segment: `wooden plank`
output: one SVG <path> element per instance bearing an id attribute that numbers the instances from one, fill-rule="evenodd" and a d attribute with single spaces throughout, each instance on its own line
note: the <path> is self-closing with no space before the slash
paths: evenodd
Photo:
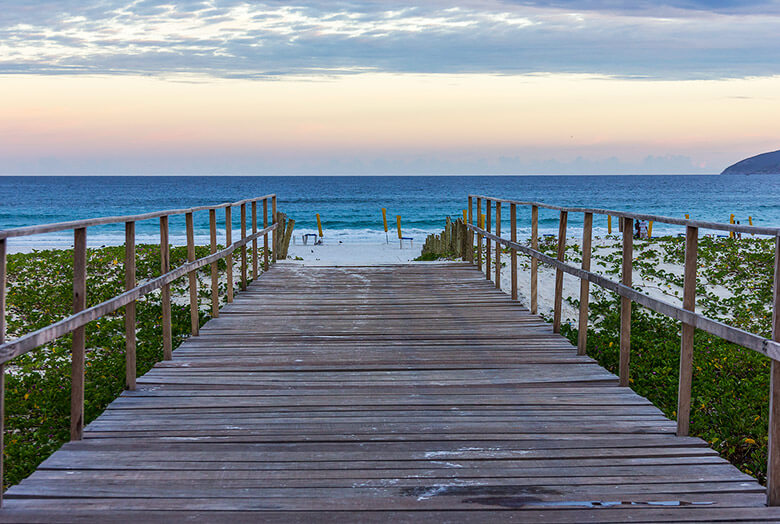
<path id="1" fill-rule="evenodd" d="M 585 355 L 587 347 L 587 334 L 589 310 L 589 283 L 587 279 L 581 279 L 580 284 L 580 301 L 578 331 L 578 355 Z M 584 271 L 590 271 L 592 250 L 592 227 L 593 217 L 592 213 L 585 213 L 583 224 L 582 259 L 581 266 Z"/>
<path id="2" fill-rule="evenodd" d="M 125 334 L 126 343 L 125 346 L 125 385 L 126 389 L 133 390 L 136 388 L 137 363 L 136 350 L 136 302 L 134 301 L 126 305 L 124 320 Z M 125 276 L 125 290 L 128 291 L 136 287 L 136 264 L 135 241 L 135 222 L 127 222 L 125 226 L 125 258 L 124 262 Z"/>
<path id="3" fill-rule="evenodd" d="M 620 328 L 619 371 L 620 385 L 624 387 L 629 387 L 630 336 L 631 330 L 631 317 L 632 301 L 627 297 L 621 297 Z M 630 218 L 622 218 L 623 230 L 623 237 L 621 282 L 625 286 L 630 287 L 632 283 L 633 241 L 633 220 Z"/>
<path id="4" fill-rule="evenodd" d="M 407 519 L 519 520 L 586 521 L 682 521 L 775 518 L 760 485 L 716 455 L 701 439 L 675 436 L 677 425 L 586 356 L 578 356 L 571 344 L 465 264 L 351 268 L 304 267 L 282 262 L 257 281 L 175 352 L 174 360 L 157 365 L 84 430 L 84 440 L 68 444 L 45 461 L 35 473 L 8 491 L 2 521 L 142 520 L 191 518 L 218 522 L 239 514 L 247 521 L 338 518 L 346 521 L 357 515 L 384 522 L 407 510 Z"/>
<path id="5" fill-rule="evenodd" d="M 563 271 L 556 268 L 556 274 L 554 296 L 553 329 L 554 334 L 560 332 L 562 310 L 563 290 Z M 558 243 L 557 250 L 557 260 L 563 264 L 565 257 L 566 236 L 567 232 L 567 212 L 561 210 L 559 221 Z"/>
<path id="6" fill-rule="evenodd" d="M 82 439 L 84 420 L 85 342 L 85 327 L 80 327 L 73 331 L 71 357 L 71 393 L 70 434 L 71 440 L 78 440 Z M 78 313 L 86 307 L 86 277 L 87 265 L 86 228 L 74 229 L 73 270 L 73 312 Z"/>
<path id="7" fill-rule="evenodd" d="M 163 356 L 164 360 L 172 360 L 172 337 L 171 314 L 171 305 L 170 284 L 165 284 L 161 290 L 162 322 Z M 169 230 L 169 224 L 167 215 L 160 218 L 160 246 L 161 274 L 167 274 L 170 270 L 170 253 Z"/>

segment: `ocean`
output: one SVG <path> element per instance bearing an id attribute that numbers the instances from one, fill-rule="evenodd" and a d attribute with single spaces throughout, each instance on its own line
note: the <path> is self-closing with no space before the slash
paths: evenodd
<path id="1" fill-rule="evenodd" d="M 220 203 L 273 193 L 277 193 L 278 209 L 296 221 L 296 236 L 316 231 L 316 212 L 321 215 L 326 242 L 384 242 L 381 208 L 387 208 L 390 231 L 394 233 L 396 215 L 401 215 L 404 234 L 422 241 L 428 233 L 441 231 L 446 216 L 461 217 L 469 193 L 571 206 L 595 207 L 681 217 L 687 213 L 697 219 L 727 222 L 731 213 L 744 224 L 751 215 L 755 225 L 780 226 L 780 177 L 771 175 L 731 176 L 708 175 L 660 176 L 259 176 L 4 176 L 0 177 L 0 229 L 110 215 L 123 215 Z M 9 250 L 69 246 L 72 242 L 72 232 L 9 239 Z M 118 224 L 88 229 L 89 246 L 123 244 L 125 228 Z M 158 220 L 137 223 L 138 242 L 157 242 L 159 238 Z M 555 211 L 540 210 L 540 234 L 556 233 L 558 215 Z M 203 212 L 195 216 L 197 242 L 208 243 L 208 212 Z M 171 217 L 171 240 L 175 244 L 184 244 L 184 217 Z M 530 233 L 530 208 L 518 208 L 518 226 L 521 237 Z M 655 224 L 653 235 L 681 233 L 680 227 Z M 594 235 L 606 235 L 606 217 L 594 218 Z M 582 215 L 569 216 L 570 234 L 577 234 L 581 225 Z M 219 212 L 220 239 L 224 239 L 224 212 Z M 238 209 L 233 212 L 235 232 L 239 227 Z M 506 208 L 503 216 L 508 222 L 509 212 Z"/>

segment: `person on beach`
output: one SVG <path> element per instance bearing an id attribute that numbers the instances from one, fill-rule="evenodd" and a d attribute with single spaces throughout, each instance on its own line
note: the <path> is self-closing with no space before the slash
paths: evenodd
<path id="1" fill-rule="evenodd" d="M 634 235 L 634 239 L 639 239 L 641 234 L 640 221 L 638 221 L 638 220 L 634 222 L 635 228 Z"/>
<path id="2" fill-rule="evenodd" d="M 735 232 L 735 238 L 737 239 L 741 239 L 742 237 L 741 238 L 742 233 L 740 232 Z M 740 223 L 740 221 L 736 221 L 736 224 L 739 225 Z"/>

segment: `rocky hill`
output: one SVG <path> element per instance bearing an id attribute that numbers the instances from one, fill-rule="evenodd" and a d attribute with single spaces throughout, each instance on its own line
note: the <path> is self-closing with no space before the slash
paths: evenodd
<path id="1" fill-rule="evenodd" d="M 780 150 L 757 155 L 740 161 L 726 168 L 721 174 L 780 174 Z"/>

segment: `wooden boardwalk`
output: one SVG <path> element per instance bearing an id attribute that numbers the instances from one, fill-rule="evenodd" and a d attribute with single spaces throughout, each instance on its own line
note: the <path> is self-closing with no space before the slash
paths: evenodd
<path id="1" fill-rule="evenodd" d="M 159 364 L 85 429 L 84 440 L 66 444 L 27 479 L 7 492 L 2 522 L 178 522 L 447 521 L 621 522 L 779 520 L 780 508 L 766 508 L 764 488 L 720 458 L 699 439 L 675 437 L 675 424 L 590 359 L 578 356 L 569 342 L 493 286 L 481 273 L 464 263 L 347 268 L 313 268 L 279 263 L 176 351 L 173 360 Z"/>

